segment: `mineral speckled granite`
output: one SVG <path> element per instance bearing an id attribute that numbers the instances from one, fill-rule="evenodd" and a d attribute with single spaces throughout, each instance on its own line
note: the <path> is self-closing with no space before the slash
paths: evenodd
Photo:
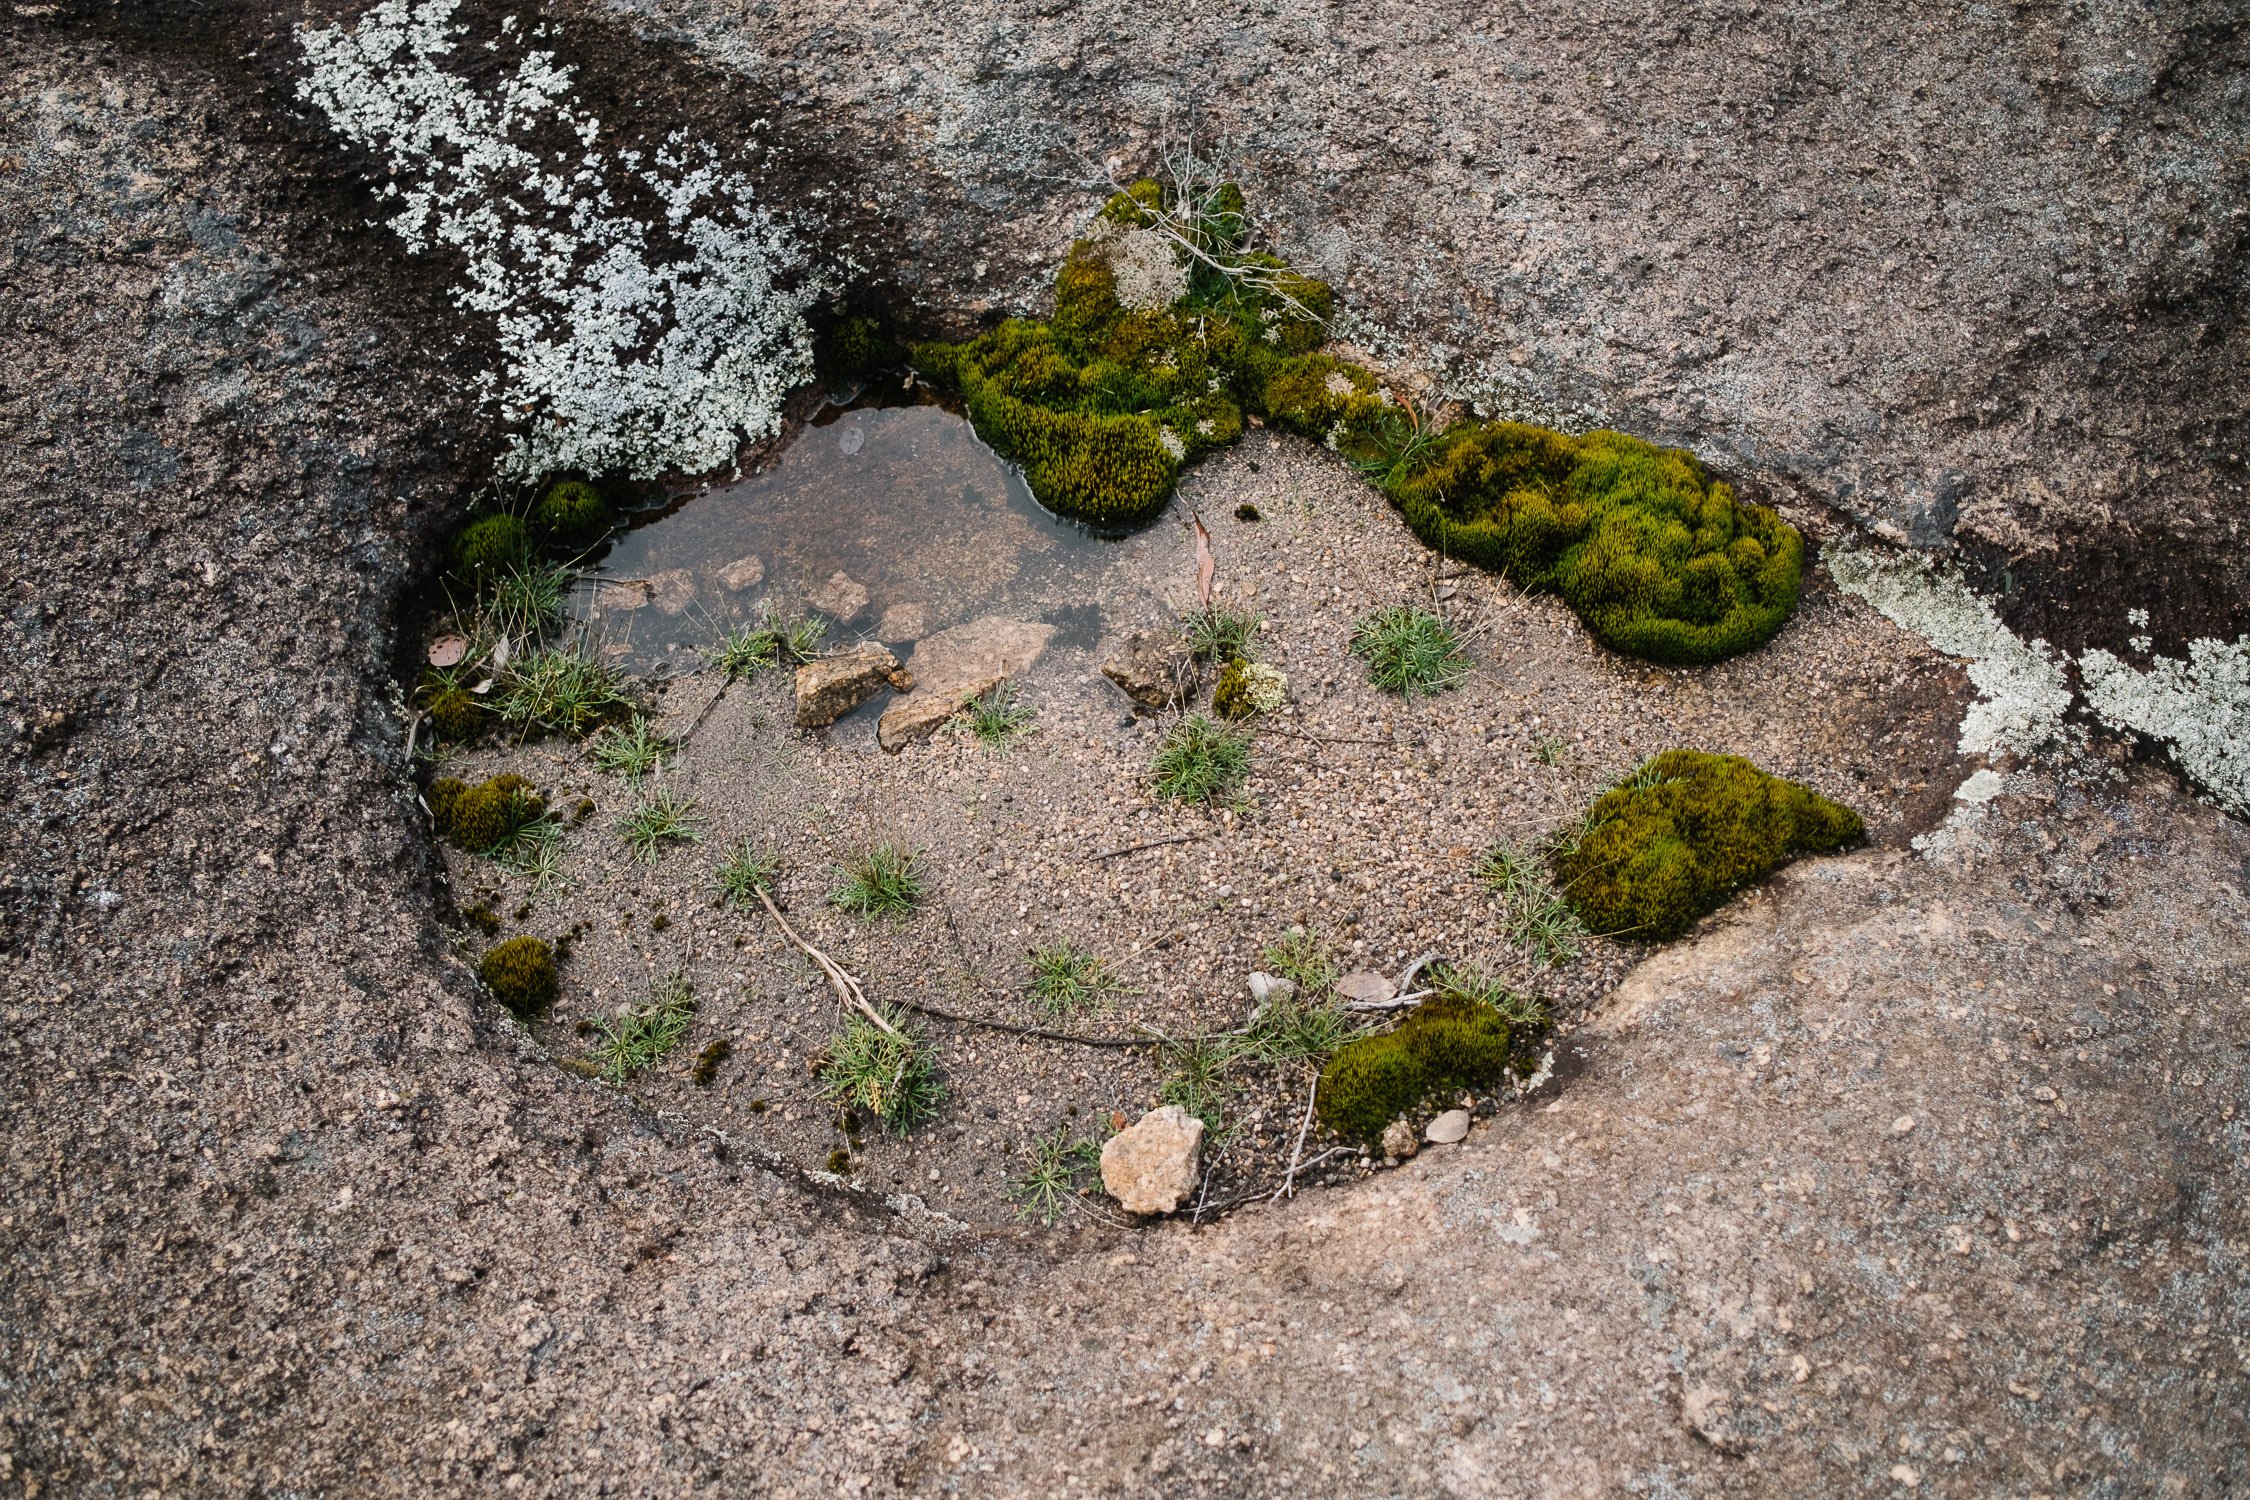
<path id="1" fill-rule="evenodd" d="M 475 989 L 407 782 L 390 672 L 403 595 L 500 448 L 476 415 L 437 279 L 397 259 L 287 114 L 274 14 L 220 5 L 147 33 L 99 8 L 0 19 L 0 235 L 4 235 L 0 862 L 0 1488 L 29 1495 L 1675 1494 L 2232 1494 L 2250 1486 L 2242 1174 L 2250 833 L 2100 737 L 2081 761 L 1996 773 L 1922 842 L 1802 865 L 1627 976 L 1559 1062 L 1553 1093 L 1389 1174 L 1205 1227 L 1057 1235 L 961 1227 L 914 1200 L 832 1190 L 560 1071 Z M 1534 392 L 1746 454 L 1805 454 L 1802 479 L 1911 527 L 1950 466 L 2038 538 L 2011 443 L 2071 513 L 2101 490 L 2117 521 L 2153 521 L 2162 493 L 2229 524 L 2240 352 L 2226 252 L 2242 194 L 2233 22 L 2107 10 L 1853 14 L 1752 7 L 1677 23 L 1562 6 L 1484 30 L 1430 11 L 1185 20 L 1163 11 L 681 14 L 724 67 L 795 54 L 788 91 L 933 90 L 899 118 L 932 144 L 877 173 L 930 210 L 902 231 L 957 277 L 989 235 L 993 289 L 1041 280 L 1080 200 L 1032 181 L 1017 121 L 1078 118 L 1101 151 L 1196 58 L 1197 99 L 1240 120 L 1330 111 L 1329 161 L 1293 143 L 1305 191 L 1268 186 L 1308 251 L 1344 223 L 1349 294 L 1414 337 L 1506 326 Z M 1523 282 L 1408 272 L 1411 240 L 1515 263 L 1573 183 L 1683 205 L 1688 137 L 1588 121 L 1596 94 L 1613 101 L 1740 98 L 1731 151 L 1760 212 L 1539 246 Z M 1510 246 L 1447 229 L 1480 189 L 1421 110 L 1436 102 L 1567 122 L 1583 141 Z M 1822 248 L 1863 165 L 1963 281 Z M 2055 254 L 2051 286 L 1947 240 L 2018 202 Z M 1993 69 L 2020 79 L 2053 118 L 2006 149 L 1966 149 Z M 1602 334 L 1687 336 L 1663 306 L 1704 302 L 1709 357 L 1670 373 Z M 2006 346 L 2011 316 L 2103 347 Z M 1041 80 L 1070 76 L 1075 118 Z"/>

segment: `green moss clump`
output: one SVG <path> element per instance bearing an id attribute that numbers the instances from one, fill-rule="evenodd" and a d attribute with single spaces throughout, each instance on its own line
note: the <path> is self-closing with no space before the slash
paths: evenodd
<path id="1" fill-rule="evenodd" d="M 1275 668 L 1238 657 L 1230 661 L 1220 674 L 1214 690 L 1213 706 L 1223 717 L 1241 719 L 1276 711 L 1287 702 L 1287 678 Z"/>
<path id="2" fill-rule="evenodd" d="M 873 374 L 895 369 L 907 361 L 906 351 L 888 336 L 879 320 L 871 316 L 850 314 L 838 319 L 828 337 L 828 365 L 834 374 L 847 379 L 863 379 Z"/>
<path id="3" fill-rule="evenodd" d="M 527 935 L 500 942 L 485 952 L 479 966 L 479 976 L 497 1001 L 522 1020 L 542 1014 L 555 1000 L 559 987 L 555 959 L 549 944 Z"/>
<path id="4" fill-rule="evenodd" d="M 1372 1140 L 1393 1120 L 1409 1114 L 1432 1093 L 1492 1088 L 1506 1081 L 1512 1035 L 1506 1021 L 1493 1006 L 1449 994 L 1421 1003 L 1394 1031 L 1349 1042 L 1332 1056 L 1321 1076 L 1317 1109 L 1324 1124 L 1341 1135 Z"/>
<path id="5" fill-rule="evenodd" d="M 433 781 L 424 794 L 424 799 L 432 814 L 434 824 L 441 835 L 447 835 L 451 825 L 452 811 L 462 793 L 469 789 L 467 783 L 457 778 L 442 777 Z"/>
<path id="6" fill-rule="evenodd" d="M 1770 509 L 1741 503 L 1727 484 L 1712 480 L 1692 455 L 1608 431 L 1575 437 L 1513 422 L 1477 422 L 1450 428 L 1388 486 L 1392 497 L 1417 535 L 1434 548 L 1503 573 L 1525 588 L 1560 592 L 1606 645 L 1649 660 L 1675 664 L 1707 664 L 1762 644 L 1786 621 L 1797 600 L 1803 562 L 1802 537 Z"/>
<path id="7" fill-rule="evenodd" d="M 980 436 L 1023 466 L 1032 491 L 1049 507 L 1099 526 L 1130 526 L 1149 519 L 1166 500 L 1182 465 L 1240 438 L 1246 410 L 1263 410 L 1267 380 L 1280 361 L 1318 346 L 1332 294 L 1325 285 L 1289 272 L 1278 260 L 1241 251 L 1245 227 L 1239 191 L 1221 186 L 1190 216 L 1159 184 L 1144 181 L 1113 197 L 1101 215 L 1096 235 L 1073 246 L 1057 275 L 1054 315 L 1049 321 L 1013 320 L 966 344 L 920 344 L 912 359 L 925 376 L 959 390 Z M 1165 307 L 1134 306 L 1120 294 L 1119 265 L 1169 259 L 1183 293 Z M 1236 271 L 1233 276 L 1185 256 L 1145 232 L 1161 213 L 1185 224 L 1181 232 Z"/>
<path id="8" fill-rule="evenodd" d="M 437 735 L 447 740 L 467 740 L 475 737 L 484 726 L 484 712 L 481 704 L 475 695 L 458 686 L 440 687 L 430 701 L 428 711 Z"/>
<path id="9" fill-rule="evenodd" d="M 473 787 L 458 782 L 433 784 L 429 799 L 439 832 L 465 851 L 482 854 L 499 849 L 546 815 L 545 801 L 525 777 L 506 772 Z M 446 787 L 441 803 L 438 788 Z"/>
<path id="10" fill-rule="evenodd" d="M 453 549 L 454 568 L 457 575 L 473 583 L 480 583 L 526 560 L 533 549 L 530 529 L 522 519 L 512 514 L 501 513 L 485 516 L 471 522 L 455 538 Z"/>
<path id="11" fill-rule="evenodd" d="M 1564 897 L 1591 931 L 1657 939 L 1676 937 L 1742 887 L 1757 881 L 1794 856 L 1838 850 L 1865 838 L 1860 815 L 1796 783 L 1766 774 L 1742 757 L 1676 749 L 1654 756 L 1634 776 L 1594 801 L 1577 836 L 1557 853 L 1555 873 Z"/>
<path id="12" fill-rule="evenodd" d="M 598 489 L 585 481 L 563 480 L 551 485 L 541 496 L 533 510 L 533 520 L 541 532 L 557 541 L 570 546 L 584 546 L 597 540 L 611 528 L 614 519 L 610 506 Z"/>

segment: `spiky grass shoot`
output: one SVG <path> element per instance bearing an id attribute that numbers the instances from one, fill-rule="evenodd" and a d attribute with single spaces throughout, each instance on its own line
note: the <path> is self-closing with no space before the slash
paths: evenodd
<path id="1" fill-rule="evenodd" d="M 1036 948 L 1030 951 L 1031 991 L 1050 1015 L 1059 1019 L 1083 1014 L 1106 1004 L 1112 996 L 1125 992 L 1125 987 L 1107 960 L 1093 953 L 1081 951 L 1066 941 L 1054 945 Z"/>
<path id="2" fill-rule="evenodd" d="M 675 968 L 653 986 L 648 1001 L 632 1009 L 593 1021 L 595 1040 L 589 1045 L 588 1058 L 606 1081 L 620 1086 L 667 1056 L 685 1035 L 694 1020 L 693 989 L 682 970 Z"/>
<path id="3" fill-rule="evenodd" d="M 826 628 L 825 622 L 814 619 L 785 620 L 770 613 L 756 626 L 740 626 L 723 633 L 715 646 L 706 655 L 710 665 L 730 678 L 754 679 L 760 671 L 785 665 L 798 665 L 813 659 Z"/>
<path id="4" fill-rule="evenodd" d="M 904 1027 L 894 1013 L 883 1014 L 894 1030 L 886 1030 L 856 1014 L 846 1013 L 843 1033 L 831 1046 L 819 1072 L 825 1096 L 848 1107 L 864 1108 L 901 1135 L 935 1114 L 947 1092 L 936 1074 L 936 1051 L 918 1032 Z"/>
<path id="5" fill-rule="evenodd" d="M 1183 625 L 1186 645 L 1195 657 L 1223 666 L 1234 661 L 1255 661 L 1257 653 L 1257 637 L 1264 618 L 1253 610 L 1213 603 L 1187 618 Z"/>
<path id="6" fill-rule="evenodd" d="M 1201 804 L 1236 797 L 1247 778 L 1250 770 L 1249 735 L 1223 725 L 1202 714 L 1189 714 L 1168 729 L 1150 765 L 1154 788 L 1161 798 Z"/>
<path id="7" fill-rule="evenodd" d="M 737 908 L 751 908 L 760 905 L 759 892 L 771 892 L 780 873 L 781 863 L 779 854 L 750 840 L 744 840 L 719 866 L 717 874 L 718 889 L 725 905 Z"/>
<path id="8" fill-rule="evenodd" d="M 1442 996 L 1476 1005 L 1489 1006 L 1510 1028 L 1534 1028 L 1545 1024 L 1550 1016 L 1546 1002 L 1538 997 L 1513 990 L 1480 965 L 1466 962 L 1436 966 L 1431 975 L 1432 983 Z"/>
<path id="9" fill-rule="evenodd" d="M 831 904 L 862 917 L 902 917 L 911 913 L 926 896 L 926 879 L 919 856 L 901 846 L 888 842 L 875 845 L 838 868 L 839 881 L 830 893 Z"/>
<path id="10" fill-rule="evenodd" d="M 1012 682 L 1003 681 L 985 693 L 971 700 L 956 717 L 981 744 L 989 749 L 1004 752 L 1019 738 L 1031 731 L 1036 710 L 1018 699 Z"/>
<path id="11" fill-rule="evenodd" d="M 1100 1146 L 1091 1140 L 1072 1140 L 1067 1127 L 1034 1140 L 1030 1170 L 1009 1183 L 1006 1194 L 1015 1205 L 1018 1218 L 1027 1221 L 1036 1220 L 1050 1229 L 1079 1208 L 1076 1200 L 1085 1189 L 1087 1174 L 1099 1170 Z"/>
<path id="12" fill-rule="evenodd" d="M 599 658 L 585 641 L 565 645 L 533 648 L 518 654 L 503 670 L 495 707 L 504 721 L 518 727 L 581 735 L 630 713 L 633 707 L 618 669 Z"/>
<path id="13" fill-rule="evenodd" d="M 701 843 L 698 827 L 700 816 L 695 798 L 678 796 L 669 787 L 657 786 L 643 795 L 638 803 L 615 823 L 615 828 L 639 859 L 652 866 L 658 863 L 667 843 Z"/>
<path id="14" fill-rule="evenodd" d="M 675 749 L 674 742 L 658 730 L 653 720 L 644 715 L 635 714 L 627 725 L 609 725 L 597 732 L 589 742 L 589 752 L 596 767 L 606 773 L 622 776 L 635 783 L 644 775 L 661 770 L 664 759 Z"/>
<path id="15" fill-rule="evenodd" d="M 1470 664 L 1456 632 L 1436 614 L 1409 604 L 1384 609 L 1354 621 L 1350 649 L 1367 663 L 1371 682 L 1381 690 L 1412 696 L 1427 695 L 1451 689 L 1467 674 Z"/>

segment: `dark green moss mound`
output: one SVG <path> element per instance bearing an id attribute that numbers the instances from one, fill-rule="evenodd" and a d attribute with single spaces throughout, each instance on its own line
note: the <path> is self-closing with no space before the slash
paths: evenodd
<path id="1" fill-rule="evenodd" d="M 430 700 L 428 712 L 436 732 L 441 738 L 458 741 L 474 738 L 484 727 L 485 715 L 481 704 L 475 695 L 457 686 L 440 688 Z"/>
<path id="2" fill-rule="evenodd" d="M 463 579 L 479 583 L 526 560 L 532 551 L 532 536 L 529 528 L 521 518 L 511 514 L 502 513 L 482 517 L 468 524 L 455 539 L 453 551 L 455 573 Z"/>
<path id="3" fill-rule="evenodd" d="M 887 335 L 880 321 L 870 316 L 851 314 L 839 318 L 830 332 L 827 343 L 828 367 L 838 377 L 857 380 L 905 365 L 908 357 L 906 350 Z"/>
<path id="4" fill-rule="evenodd" d="M 1334 1054 L 1321 1074 L 1317 1108 L 1323 1123 L 1340 1134 L 1357 1139 L 1374 1139 L 1393 1120 L 1412 1113 L 1431 1093 L 1493 1088 L 1506 1080 L 1511 1040 L 1509 1025 L 1492 1006 L 1449 994 L 1422 1003 L 1393 1032 L 1352 1041 Z"/>
<path id="5" fill-rule="evenodd" d="M 1796 855 L 1833 851 L 1865 838 L 1860 815 L 1798 784 L 1766 774 L 1741 757 L 1675 749 L 1655 756 L 1627 781 L 1595 800 L 1577 837 L 1556 856 L 1558 886 L 1590 930 L 1657 939 L 1675 938 L 1743 886 L 1756 882 Z"/>
<path id="6" fill-rule="evenodd" d="M 1240 192 L 1226 185 L 1187 204 L 1147 181 L 1111 198 L 1092 236 L 1075 244 L 1057 275 L 1055 314 L 1050 321 L 1013 320 L 966 344 L 921 344 L 913 361 L 930 378 L 960 391 L 979 434 L 1022 465 L 1033 492 L 1049 507 L 1099 525 L 1126 526 L 1147 520 L 1163 504 L 1182 465 L 1240 438 L 1246 411 L 1263 412 L 1268 379 L 1283 362 L 1317 347 L 1334 298 L 1327 285 L 1296 274 L 1275 258 L 1247 251 Z"/>
<path id="7" fill-rule="evenodd" d="M 479 965 L 479 976 L 497 1001 L 519 1018 L 530 1019 L 544 1012 L 553 1003 L 559 989 L 554 953 L 546 942 L 526 935 L 498 943 L 485 953 Z"/>
<path id="8" fill-rule="evenodd" d="M 1725 483 L 1712 481 L 1694 456 L 1608 431 L 1576 437 L 1514 423 L 1480 421 L 1449 429 L 1388 484 L 1391 496 L 1417 534 L 1434 548 L 1503 573 L 1527 589 L 1558 591 L 1605 644 L 1648 660 L 1674 664 L 1705 664 L 1749 649 L 1769 639 L 1795 608 L 1803 561 L 1802 538 L 1769 508 L 1742 504 Z"/>
<path id="9" fill-rule="evenodd" d="M 540 532 L 567 546 L 584 546 L 600 539 L 614 523 L 610 506 L 599 490 L 589 483 L 576 480 L 564 480 L 551 485 L 540 497 L 533 511 L 533 519 Z"/>
<path id="10" fill-rule="evenodd" d="M 433 784 L 428 798 L 438 831 L 466 852 L 483 854 L 499 849 L 546 815 L 545 801 L 526 778 L 506 772 L 473 787 L 449 779 Z"/>

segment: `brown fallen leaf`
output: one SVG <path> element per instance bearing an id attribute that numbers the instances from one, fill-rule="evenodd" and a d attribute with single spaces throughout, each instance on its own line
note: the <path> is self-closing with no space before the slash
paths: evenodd
<path id="1" fill-rule="evenodd" d="M 1209 533 L 1199 514 L 1190 512 L 1195 536 L 1195 552 L 1200 607 L 1209 608 L 1215 574 L 1215 557 L 1212 550 Z"/>
<path id="2" fill-rule="evenodd" d="M 428 653 L 429 665 L 439 668 L 448 668 L 458 665 L 466 656 L 469 644 L 465 636 L 451 633 L 437 637 L 431 644 Z"/>

